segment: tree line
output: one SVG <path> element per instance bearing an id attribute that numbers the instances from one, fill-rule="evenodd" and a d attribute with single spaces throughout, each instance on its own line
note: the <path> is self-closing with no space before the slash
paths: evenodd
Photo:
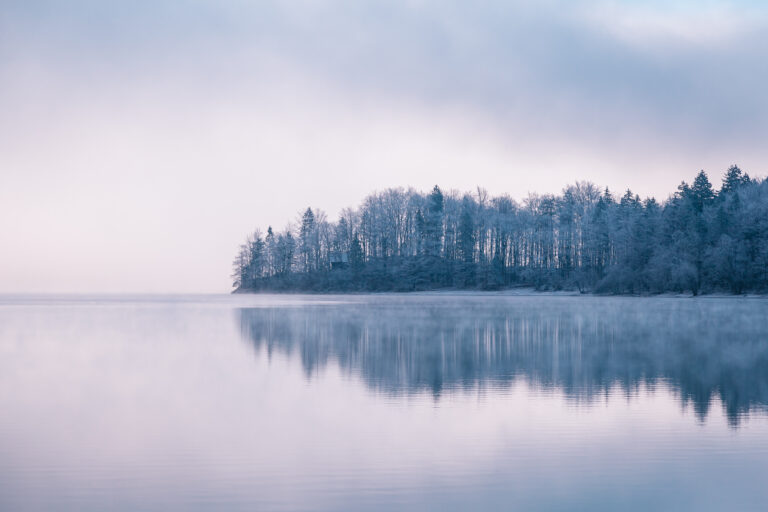
<path id="1" fill-rule="evenodd" d="M 628 190 L 620 197 L 589 182 L 578 182 L 565 188 L 560 195 L 531 193 L 520 203 L 506 195 L 492 197 L 480 187 L 474 193 L 445 192 L 436 186 L 428 193 L 396 187 L 368 195 L 357 209 L 344 209 L 335 223 L 318 209 L 307 208 L 296 222 L 277 232 L 272 227 L 250 234 L 234 259 L 233 284 L 236 291 L 405 291 L 447 288 L 492 290 L 524 285 L 549 290 L 569 289 L 597 293 L 726 292 L 763 292 L 768 290 L 768 180 L 751 178 L 734 164 L 723 175 L 721 188 L 716 191 L 704 171 L 699 172 L 691 184 L 684 182 L 663 202 L 642 198 Z"/>

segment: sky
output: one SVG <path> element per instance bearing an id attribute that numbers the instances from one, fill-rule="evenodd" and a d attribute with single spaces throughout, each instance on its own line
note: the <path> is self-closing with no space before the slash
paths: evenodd
<path id="1" fill-rule="evenodd" d="M 127 2 L 1 0 L 0 5 L 0 293 L 173 293 L 230 291 L 230 264 L 243 238 L 256 227 L 282 227 L 308 206 L 324 210 L 333 221 L 343 207 L 356 207 L 367 193 L 392 186 L 473 190 L 477 186 L 521 200 L 530 192 L 556 193 L 577 179 L 662 199 L 703 168 L 716 184 L 727 167 L 735 163 L 754 176 L 765 176 L 768 153 L 768 5 L 758 1 L 483 0 L 339 1 L 156 0 Z"/>

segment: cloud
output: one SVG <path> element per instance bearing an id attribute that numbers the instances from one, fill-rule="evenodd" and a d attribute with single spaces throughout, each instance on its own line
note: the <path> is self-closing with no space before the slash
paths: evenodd
<path id="1" fill-rule="evenodd" d="M 617 39 L 641 48 L 662 53 L 674 47 L 715 49 L 719 46 L 751 36 L 763 29 L 767 23 L 765 9 L 752 2 L 703 1 L 651 2 L 633 2 L 610 0 L 594 1 L 588 8 L 582 8 L 577 17 L 589 27 L 607 32 Z"/>
<path id="2" fill-rule="evenodd" d="M 572 3 L 552 0 L 545 2 L 365 2 L 193 2 L 182 8 L 172 2 L 140 3 L 135 7 L 110 8 L 100 3 L 56 4 L 49 16 L 31 16 L 17 31 L 22 41 L 12 46 L 31 51 L 46 68 L 52 67 L 76 81 L 86 79 L 82 93 L 93 94 L 88 83 L 150 81 L 160 86 L 199 90 L 200 94 L 224 94 L 236 84 L 278 86 L 300 74 L 307 89 L 330 86 L 354 97 L 385 98 L 432 106 L 474 108 L 515 137 L 531 131 L 538 137 L 586 137 L 585 143 L 623 137 L 622 124 L 633 123 L 631 138 L 660 143 L 672 136 L 691 151 L 725 138 L 759 140 L 764 134 L 768 100 L 760 93 L 766 77 L 765 11 L 732 3 L 646 3 L 606 1 Z M 41 47 L 40 36 L 50 44 Z"/>

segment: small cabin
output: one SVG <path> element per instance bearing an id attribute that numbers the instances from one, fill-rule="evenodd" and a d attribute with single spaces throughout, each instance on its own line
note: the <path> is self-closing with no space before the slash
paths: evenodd
<path id="1" fill-rule="evenodd" d="M 332 252 L 330 255 L 330 262 L 332 270 L 347 268 L 349 265 L 349 256 L 348 252 Z"/>

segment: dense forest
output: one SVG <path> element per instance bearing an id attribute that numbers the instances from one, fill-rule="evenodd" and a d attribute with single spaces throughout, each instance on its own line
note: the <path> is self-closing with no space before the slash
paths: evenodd
<path id="1" fill-rule="evenodd" d="M 764 292 L 768 290 L 768 180 L 752 179 L 735 165 L 726 170 L 718 192 L 702 170 L 690 184 L 683 182 L 665 202 L 642 198 L 628 190 L 621 197 L 586 181 L 567 186 L 560 195 L 529 195 L 520 203 L 506 195 L 492 197 L 480 187 L 473 193 L 444 192 L 437 186 L 427 194 L 410 189 L 389 189 L 369 195 L 357 209 L 343 209 L 337 222 L 331 222 L 321 210 L 307 208 L 295 223 L 278 232 L 270 228 L 250 234 L 234 260 L 233 285 L 236 291 L 404 291 L 446 288 L 492 290 L 525 285 L 548 290 L 567 289 L 598 293 L 725 292 Z"/>

